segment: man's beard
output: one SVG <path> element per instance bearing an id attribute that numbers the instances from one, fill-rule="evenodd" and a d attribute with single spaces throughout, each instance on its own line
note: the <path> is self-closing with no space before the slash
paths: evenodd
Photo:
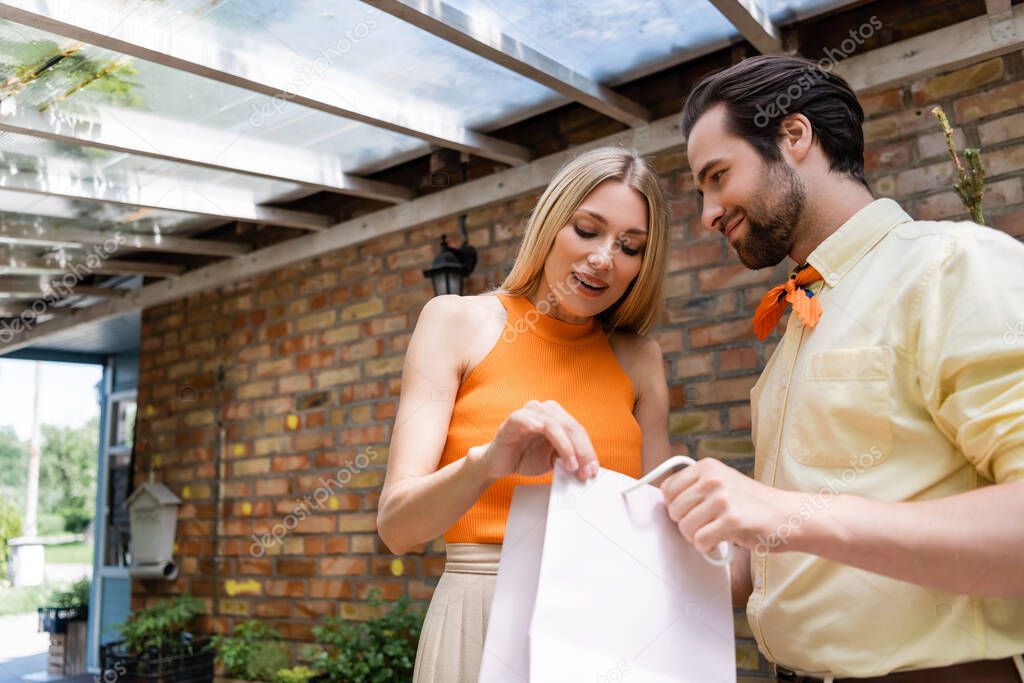
<path id="1" fill-rule="evenodd" d="M 735 248 L 742 263 L 749 269 L 756 270 L 777 265 L 789 254 L 793 244 L 795 231 L 804 211 L 806 193 L 802 178 L 783 161 L 768 164 L 769 171 L 755 194 L 746 214 L 748 229 L 745 236 L 736 243 Z M 729 226 L 736 217 L 730 217 L 722 223 Z"/>

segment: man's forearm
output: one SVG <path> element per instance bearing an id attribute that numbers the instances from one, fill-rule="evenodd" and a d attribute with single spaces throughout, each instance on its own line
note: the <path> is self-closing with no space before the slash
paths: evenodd
<path id="1" fill-rule="evenodd" d="M 794 550 L 818 555 L 831 560 L 916 584 L 956 593 L 995 596 L 1024 596 L 1024 491 L 1024 482 L 1011 482 L 931 501 L 896 503 L 881 502 L 852 496 L 835 496 L 828 508 L 819 512 L 797 528 L 780 550 Z"/>

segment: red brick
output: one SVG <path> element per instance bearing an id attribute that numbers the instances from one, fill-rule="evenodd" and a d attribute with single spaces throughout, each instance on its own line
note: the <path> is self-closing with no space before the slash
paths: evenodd
<path id="1" fill-rule="evenodd" d="M 260 496 L 269 495 L 284 495 L 288 493 L 290 488 L 288 479 L 262 479 L 254 481 L 255 494 Z"/>
<path id="2" fill-rule="evenodd" d="M 362 559 L 343 557 L 324 557 L 319 559 L 319 567 L 320 575 L 329 576 L 343 575 L 348 576 L 357 576 L 365 574 L 367 569 L 366 560 Z"/>
<path id="3" fill-rule="evenodd" d="M 914 84 L 912 91 L 915 103 L 919 106 L 930 104 L 952 95 L 959 94 L 1002 79 L 1004 72 L 1004 65 L 1002 57 L 996 57 L 950 72 L 935 76 Z"/>
<path id="4" fill-rule="evenodd" d="M 335 602 L 323 600 L 308 601 L 303 600 L 291 602 L 291 615 L 298 618 L 316 618 L 329 615 L 333 617 L 336 613 Z"/>
<path id="5" fill-rule="evenodd" d="M 868 120 L 863 125 L 865 143 L 869 146 L 876 142 L 898 138 L 932 129 L 938 125 L 938 121 L 926 108 L 900 110 L 895 113 Z"/>
<path id="6" fill-rule="evenodd" d="M 668 271 L 672 272 L 700 266 L 719 263 L 723 260 L 723 245 L 719 240 L 693 243 L 672 248 L 669 255 Z"/>
<path id="7" fill-rule="evenodd" d="M 279 455 L 272 458 L 270 462 L 272 471 L 275 472 L 300 471 L 309 469 L 310 465 L 310 457 L 307 455 Z"/>
<path id="8" fill-rule="evenodd" d="M 309 577 L 317 575 L 317 568 L 315 560 L 311 559 L 293 559 L 279 558 L 277 561 L 277 574 L 284 576 L 290 576 Z"/>
<path id="9" fill-rule="evenodd" d="M 407 316 L 403 314 L 384 317 L 371 320 L 365 323 L 365 330 L 367 335 L 374 336 L 403 331 L 407 329 Z"/>
<path id="10" fill-rule="evenodd" d="M 269 618 L 278 618 L 288 616 L 290 612 L 290 607 L 291 601 L 285 600 L 261 600 L 253 603 L 252 612 L 252 617 Z"/>
<path id="11" fill-rule="evenodd" d="M 377 402 L 373 406 L 373 418 L 376 420 L 388 420 L 394 418 L 397 413 L 397 402 L 393 401 Z"/>
<path id="12" fill-rule="evenodd" d="M 995 227 L 1011 235 L 1019 238 L 1024 236 L 1024 209 L 1017 210 L 991 217 L 986 215 L 987 220 Z"/>
<path id="13" fill-rule="evenodd" d="M 335 362 L 336 352 L 332 349 L 325 350 L 301 355 L 295 359 L 296 369 L 303 371 L 307 371 L 313 369 L 332 366 Z"/>
<path id="14" fill-rule="evenodd" d="M 723 350 L 718 352 L 719 364 L 719 369 L 723 372 L 730 372 L 743 369 L 752 369 L 758 366 L 758 357 L 756 352 L 753 348 L 745 347 L 744 348 Z"/>
<path id="15" fill-rule="evenodd" d="M 986 150 L 982 152 L 982 160 L 984 164 L 987 176 L 991 177 L 1005 173 L 1018 172 L 1024 169 L 1024 145 L 1006 147 L 995 150 Z"/>
<path id="16" fill-rule="evenodd" d="M 750 339 L 754 339 L 753 327 L 749 319 L 740 320 L 693 328 L 690 332 L 689 339 L 691 348 L 697 348 Z"/>
<path id="17" fill-rule="evenodd" d="M 301 520 L 296 528 L 295 533 L 308 534 L 314 534 L 331 533 L 336 531 L 336 521 L 334 517 L 326 513 L 320 512 Z"/>
<path id="18" fill-rule="evenodd" d="M 749 404 L 745 405 L 729 407 L 729 425 L 732 430 L 749 430 L 751 427 L 751 413 Z"/>
<path id="19" fill-rule="evenodd" d="M 1001 87 L 993 88 L 977 94 L 959 99 L 954 104 L 954 108 L 957 122 L 962 124 L 983 117 L 1024 106 L 1024 80 L 1019 80 Z"/>
<path id="20" fill-rule="evenodd" d="M 711 353 L 693 354 L 692 353 L 681 356 L 673 361 L 675 365 L 675 371 L 673 376 L 677 378 L 684 378 L 705 375 L 709 375 L 713 373 L 713 359 Z"/>
<path id="21" fill-rule="evenodd" d="M 1024 111 L 989 121 L 977 126 L 982 148 L 1013 139 L 1024 137 Z"/>
<path id="22" fill-rule="evenodd" d="M 325 550 L 326 554 L 340 554 L 349 552 L 351 544 L 349 536 L 340 536 L 336 535 L 327 537 Z"/>
<path id="23" fill-rule="evenodd" d="M 911 142 L 906 142 L 879 146 L 865 150 L 865 172 L 870 175 L 878 171 L 898 169 L 902 168 L 908 164 L 911 157 Z"/>
<path id="24" fill-rule="evenodd" d="M 744 287 L 752 284 L 769 282 L 771 277 L 771 269 L 751 270 L 740 264 L 702 270 L 698 275 L 700 291 L 706 292 L 735 287 Z"/>
<path id="25" fill-rule="evenodd" d="M 303 580 L 283 580 L 269 579 L 265 581 L 265 589 L 266 595 L 273 597 L 286 597 L 295 598 L 304 596 L 307 582 Z"/>
<path id="26" fill-rule="evenodd" d="M 309 595 L 313 598 L 344 599 L 350 599 L 352 596 L 352 586 L 350 581 L 344 580 L 336 580 L 314 579 L 309 582 Z"/>
<path id="27" fill-rule="evenodd" d="M 902 105 L 902 90 L 898 88 L 868 95 L 863 95 L 857 96 L 860 102 L 863 110 L 866 117 L 871 117 L 878 114 L 891 112 L 899 109 Z"/>

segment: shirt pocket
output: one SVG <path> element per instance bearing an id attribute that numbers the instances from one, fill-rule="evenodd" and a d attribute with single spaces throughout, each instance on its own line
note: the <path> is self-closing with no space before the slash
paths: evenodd
<path id="1" fill-rule="evenodd" d="M 874 465 L 881 461 L 880 453 L 888 453 L 895 433 L 892 411 L 892 387 L 890 381 L 893 363 L 890 349 L 882 347 L 825 350 L 813 353 L 808 358 L 798 383 L 792 390 L 786 418 L 787 422 L 786 449 L 798 463 L 814 467 L 847 467 L 852 465 L 865 453 L 872 454 Z"/>

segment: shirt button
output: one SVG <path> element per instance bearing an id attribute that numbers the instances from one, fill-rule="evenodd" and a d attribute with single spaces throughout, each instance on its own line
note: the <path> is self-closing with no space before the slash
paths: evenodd
<path id="1" fill-rule="evenodd" d="M 781 387 L 783 388 L 787 387 L 788 383 L 788 378 L 782 378 L 780 382 Z"/>
<path id="2" fill-rule="evenodd" d="M 761 588 L 763 584 L 763 580 L 762 576 L 759 575 L 754 577 L 754 579 L 753 583 L 756 588 Z"/>

